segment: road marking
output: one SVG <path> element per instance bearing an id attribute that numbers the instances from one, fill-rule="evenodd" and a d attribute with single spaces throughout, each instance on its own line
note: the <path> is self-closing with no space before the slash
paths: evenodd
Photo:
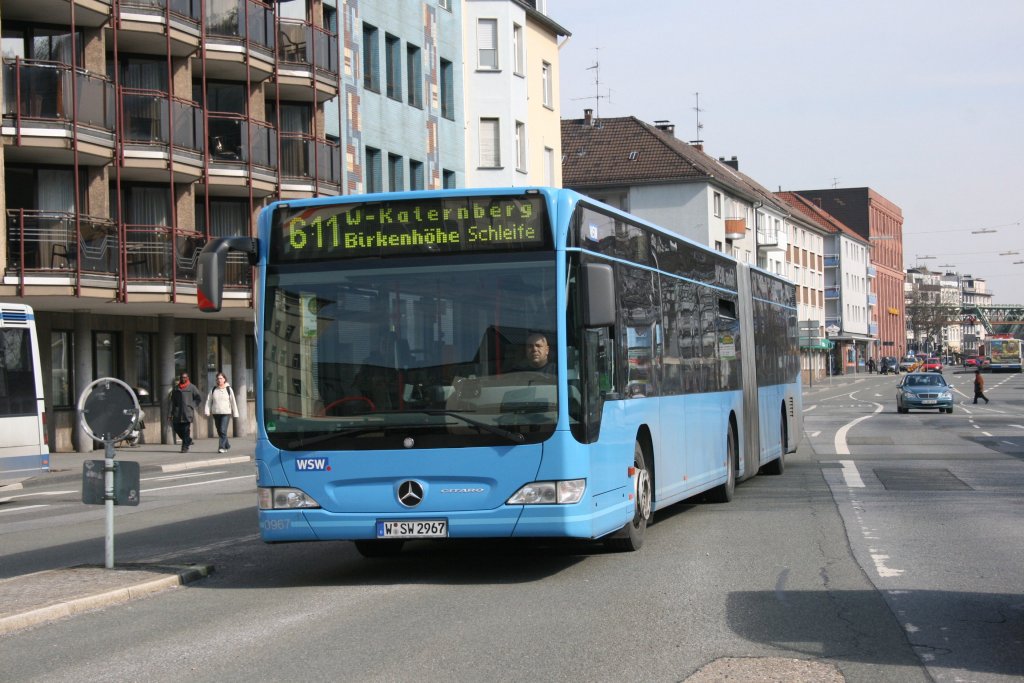
<path id="1" fill-rule="evenodd" d="M 984 431 L 983 430 L 982 434 L 988 437 L 992 437 L 992 434 L 988 432 Z"/>
<path id="2" fill-rule="evenodd" d="M 876 408 L 871 414 L 860 417 L 848 423 L 838 430 L 834 440 L 834 444 L 837 455 L 849 455 L 850 453 L 846 440 L 846 436 L 850 429 L 859 423 L 874 416 L 883 410 L 883 405 L 875 403 Z"/>
<path id="3" fill-rule="evenodd" d="M 48 505 L 42 504 L 37 505 L 31 505 L 27 506 L 8 509 L 0 509 L 0 514 L 9 513 L 16 513 L 38 508 L 50 507 Z"/>
<path id="4" fill-rule="evenodd" d="M 197 472 L 191 472 L 180 474 L 167 476 L 142 478 L 141 481 L 169 481 L 207 476 L 225 473 L 227 471 L 214 471 L 210 472 L 204 471 L 199 471 Z"/>
<path id="5" fill-rule="evenodd" d="M 1002 440 L 1002 443 L 1007 444 L 1012 446 L 1016 445 L 1015 443 L 1010 441 L 1004 440 Z"/>
<path id="6" fill-rule="evenodd" d="M 813 410 L 817 407 L 817 404 L 808 407 L 803 410 L 804 414 Z"/>
<path id="7" fill-rule="evenodd" d="M 885 561 L 891 558 L 888 555 L 882 554 L 874 549 L 869 549 L 877 571 L 880 577 L 885 578 L 893 578 L 901 576 L 906 570 L 890 568 L 886 565 Z"/>
<path id="8" fill-rule="evenodd" d="M 205 481 L 154 488 L 148 489 L 144 489 L 141 493 L 148 493 L 165 490 L 187 487 L 204 485 L 241 479 L 250 479 L 255 478 L 255 474 Z"/>
<path id="9" fill-rule="evenodd" d="M 864 488 L 865 485 L 854 462 L 849 460 L 839 461 L 843 468 L 843 475 L 847 488 Z"/>
<path id="10" fill-rule="evenodd" d="M 11 500 L 20 498 L 24 498 L 32 496 L 54 496 L 78 493 L 80 491 L 74 490 L 67 491 L 61 491 L 39 492 L 21 494 L 3 499 L 1 500 Z"/>
<path id="11" fill-rule="evenodd" d="M 821 431 L 816 431 L 814 432 L 809 434 L 810 437 L 814 438 L 818 437 L 821 433 Z"/>
<path id="12" fill-rule="evenodd" d="M 1024 425 L 1012 424 L 1009 425 L 1009 426 L 1021 429 L 1024 429 Z"/>

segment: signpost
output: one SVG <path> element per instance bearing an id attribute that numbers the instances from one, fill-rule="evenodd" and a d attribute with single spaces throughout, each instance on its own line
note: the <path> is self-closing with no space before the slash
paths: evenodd
<path id="1" fill-rule="evenodd" d="M 128 385 L 116 378 L 102 378 L 94 381 L 86 387 L 78 401 L 78 410 L 83 427 L 89 437 L 96 441 L 102 441 L 105 446 L 105 461 L 86 461 L 83 465 L 83 504 L 104 504 L 106 509 L 105 568 L 114 568 L 113 509 L 114 504 L 138 505 L 140 476 L 138 462 L 123 462 L 117 467 L 114 463 L 115 452 L 113 444 L 129 435 L 141 418 L 141 410 L 136 395 Z"/>

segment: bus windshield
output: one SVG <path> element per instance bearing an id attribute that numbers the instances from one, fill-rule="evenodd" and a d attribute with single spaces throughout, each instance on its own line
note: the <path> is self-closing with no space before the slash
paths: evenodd
<path id="1" fill-rule="evenodd" d="M 526 254 L 464 254 L 268 265 L 264 320 L 264 420 L 271 443 L 286 450 L 429 448 L 539 442 L 552 434 L 557 417 L 555 358 L 555 260 L 552 251 Z M 543 364 L 529 354 L 527 347 L 542 338 L 549 352 Z"/>

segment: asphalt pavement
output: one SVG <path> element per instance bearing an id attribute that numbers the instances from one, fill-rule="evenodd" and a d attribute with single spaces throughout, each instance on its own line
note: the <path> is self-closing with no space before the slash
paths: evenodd
<path id="1" fill-rule="evenodd" d="M 118 564 L 110 570 L 99 564 L 63 567 L 0 580 L 0 635 L 35 626 L 78 613 L 135 599 L 201 579 L 215 570 L 212 565 L 201 564 L 185 566 Z M 232 437 L 230 450 L 218 454 L 218 439 L 197 439 L 188 453 L 182 453 L 177 444 L 140 444 L 137 448 L 116 448 L 115 461 L 139 462 L 140 475 L 184 471 L 253 461 L 255 441 L 252 437 Z M 81 483 L 84 461 L 105 459 L 105 450 L 96 450 L 89 453 L 50 453 L 50 472 L 25 481 L 20 486 L 0 488 L 0 502 L 9 494 L 53 484 Z"/>

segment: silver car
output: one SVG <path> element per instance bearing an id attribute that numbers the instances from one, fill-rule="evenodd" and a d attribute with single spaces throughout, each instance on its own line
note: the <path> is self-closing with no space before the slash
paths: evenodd
<path id="1" fill-rule="evenodd" d="M 953 413 L 953 404 L 952 389 L 942 375 L 934 373 L 918 372 L 912 372 L 905 375 L 897 386 L 897 413 L 907 413 L 911 409 L 936 409 L 942 412 Z"/>

